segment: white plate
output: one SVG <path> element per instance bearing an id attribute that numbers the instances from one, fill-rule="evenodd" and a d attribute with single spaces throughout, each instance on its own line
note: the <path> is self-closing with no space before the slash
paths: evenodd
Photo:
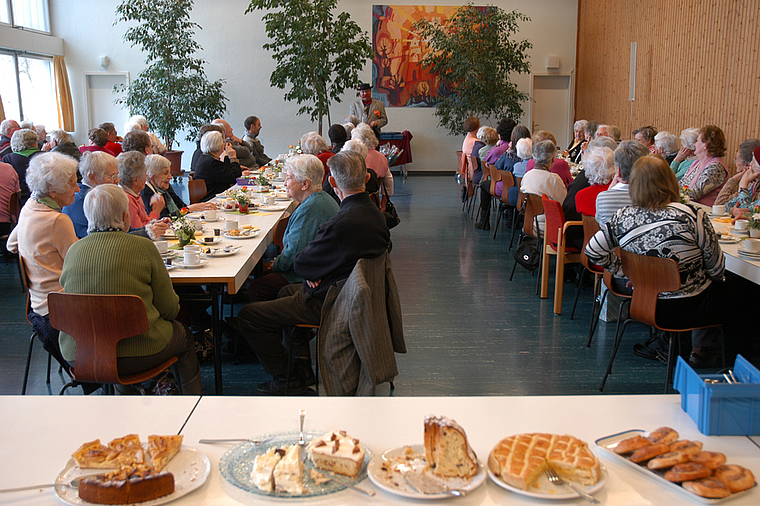
<path id="1" fill-rule="evenodd" d="M 170 250 L 166 252 L 168 253 L 161 253 L 160 255 L 162 259 L 173 258 L 175 257 L 178 252 L 177 250 Z"/>
<path id="2" fill-rule="evenodd" d="M 751 259 L 756 260 L 760 260 L 760 252 L 750 252 L 745 250 L 740 247 L 736 250 L 740 256 L 744 256 Z"/>
<path id="3" fill-rule="evenodd" d="M 596 440 L 596 444 L 615 460 L 641 472 L 648 476 L 653 480 L 665 486 L 670 489 L 681 493 L 695 501 L 707 504 L 716 504 L 733 499 L 751 492 L 755 487 L 738 493 L 732 494 L 725 498 L 719 499 L 714 499 L 702 497 L 695 494 L 682 487 L 680 484 L 668 481 L 664 477 L 664 471 L 654 471 L 649 469 L 646 465 L 642 465 L 632 462 L 627 458 L 614 452 L 614 449 L 619 442 L 626 438 L 639 435 L 643 435 L 646 432 L 642 430 L 630 430 L 601 438 Z"/>
<path id="4" fill-rule="evenodd" d="M 236 236 L 225 233 L 224 236 L 225 238 L 237 240 L 244 239 L 249 239 L 255 237 L 259 234 L 259 230 L 250 233 L 246 235 L 240 235 Z"/>
<path id="5" fill-rule="evenodd" d="M 726 212 L 727 213 L 719 214 L 714 214 L 711 212 L 710 211 L 709 216 L 712 218 L 721 218 L 730 216 L 730 214 Z"/>
<path id="6" fill-rule="evenodd" d="M 226 251 L 223 249 L 218 249 L 212 250 L 209 254 L 208 252 L 208 256 L 217 257 L 221 257 L 230 256 L 236 254 L 240 249 L 240 247 L 235 247 L 228 250 L 230 251 Z"/>
<path id="7" fill-rule="evenodd" d="M 201 259 L 198 264 L 190 264 L 186 265 L 182 259 L 177 259 L 173 261 L 173 265 L 184 268 L 190 269 L 194 269 L 206 266 L 210 261 L 206 259 Z"/>
<path id="8" fill-rule="evenodd" d="M 735 228 L 731 228 L 730 231 L 735 234 L 746 235 L 750 234 L 748 229 L 740 230 Z"/>
<path id="9" fill-rule="evenodd" d="M 176 234 L 175 234 L 173 229 L 170 228 L 166 230 L 162 237 L 164 238 L 175 239 L 176 239 Z"/>
<path id="10" fill-rule="evenodd" d="M 189 493 L 203 485 L 208 477 L 211 465 L 207 455 L 195 449 L 183 446 L 180 452 L 170 461 L 165 469 L 174 475 L 175 489 L 172 494 L 150 501 L 138 503 L 142 506 L 154 506 L 168 503 Z M 77 489 L 62 485 L 82 475 L 101 474 L 109 470 L 80 469 L 73 458 L 67 462 L 66 466 L 57 477 L 54 492 L 65 505 L 84 506 L 93 504 L 79 498 Z"/>
<path id="11" fill-rule="evenodd" d="M 209 223 L 215 222 L 222 221 L 222 218 L 218 216 L 216 218 L 212 219 L 206 218 L 202 218 L 202 221 Z"/>
<path id="12" fill-rule="evenodd" d="M 281 211 L 287 209 L 288 205 L 261 205 L 260 207 L 259 205 L 259 210 L 268 211 Z"/>
<path id="13" fill-rule="evenodd" d="M 205 244 L 206 245 L 210 244 L 214 244 L 218 243 L 222 241 L 222 238 L 218 236 L 215 236 L 213 241 L 209 242 L 206 241 L 205 238 L 199 238 L 198 242 L 201 244 Z"/>
<path id="14" fill-rule="evenodd" d="M 399 458 L 399 464 L 407 447 L 399 447 L 388 450 L 372 459 L 367 469 L 370 480 L 379 488 L 394 495 L 415 499 L 434 500 L 453 497 L 449 494 L 443 493 L 422 494 L 409 485 L 401 472 L 393 471 L 383 471 L 381 467 L 386 459 L 391 460 Z M 441 483 L 452 489 L 459 489 L 469 492 L 474 490 L 484 483 L 486 475 L 485 466 L 479 462 L 479 469 L 473 478 L 443 478 L 424 470 L 427 466 L 424 460 L 424 447 L 420 445 L 410 445 L 409 447 L 420 457 L 410 461 L 404 460 L 404 463 L 413 468 L 413 472 L 424 473 L 432 479 Z"/>
<path id="15" fill-rule="evenodd" d="M 541 474 L 537 481 L 530 485 L 529 490 L 524 490 L 513 486 L 505 482 L 489 468 L 488 474 L 492 481 L 501 487 L 505 489 L 521 495 L 535 498 L 553 500 L 559 500 L 578 499 L 579 495 L 573 491 L 570 487 L 563 485 L 554 485 L 550 483 L 545 473 Z M 601 474 L 600 479 L 595 485 L 583 485 L 576 483 L 574 484 L 586 492 L 592 494 L 602 489 L 606 483 L 608 475 L 605 467 L 601 465 Z"/>
<path id="16" fill-rule="evenodd" d="M 719 239 L 719 243 L 730 244 L 737 243 L 741 241 L 742 240 L 738 238 L 733 236 L 721 236 Z"/>
<path id="17" fill-rule="evenodd" d="M 303 484 L 306 491 L 301 495 L 293 495 L 282 492 L 267 492 L 259 489 L 251 482 L 251 473 L 254 459 L 259 455 L 265 453 L 271 448 L 282 448 L 296 443 L 300 435 L 297 431 L 263 435 L 255 439 L 266 440 L 264 444 L 256 445 L 245 443 L 233 447 L 222 456 L 219 463 L 219 469 L 224 480 L 225 490 L 235 499 L 247 504 L 252 502 L 252 495 L 284 499 L 304 499 L 317 496 L 322 496 L 343 490 L 347 487 L 334 480 L 320 484 L 314 483 L 309 472 L 315 469 L 311 460 L 307 459 L 304 465 L 304 477 Z M 362 468 L 355 478 L 340 475 L 336 475 L 337 479 L 355 486 L 366 478 L 367 464 L 373 456 L 372 452 L 365 446 L 365 459 Z M 304 438 L 307 443 L 322 436 L 326 432 L 304 431 Z M 329 477 L 331 472 L 316 469 L 316 471 Z"/>

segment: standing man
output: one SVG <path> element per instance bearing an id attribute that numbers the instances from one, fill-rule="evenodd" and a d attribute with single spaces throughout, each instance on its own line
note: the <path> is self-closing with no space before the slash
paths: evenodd
<path id="1" fill-rule="evenodd" d="M 262 126 L 259 118 L 255 116 L 250 116 L 245 119 L 244 124 L 246 131 L 243 140 L 245 142 L 251 146 L 251 152 L 258 166 L 264 166 L 272 159 L 264 153 L 264 147 L 258 139 L 257 137 L 261 130 Z"/>
<path id="2" fill-rule="evenodd" d="M 374 129 L 379 141 L 380 129 L 388 123 L 388 119 L 386 114 L 384 105 L 381 101 L 373 99 L 371 93 L 371 85 L 367 83 L 362 83 L 357 87 L 361 98 L 359 101 L 353 102 L 350 106 L 349 114 L 360 118 L 363 123 L 367 123 Z"/>

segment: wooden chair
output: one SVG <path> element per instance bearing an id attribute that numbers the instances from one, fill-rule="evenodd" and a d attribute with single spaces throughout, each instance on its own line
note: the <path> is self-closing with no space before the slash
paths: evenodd
<path id="1" fill-rule="evenodd" d="M 503 184 L 502 193 L 501 197 L 497 197 L 499 200 L 498 214 L 493 237 L 495 239 L 497 234 L 498 228 L 505 210 L 511 209 L 513 213 L 513 225 L 514 223 L 514 218 L 517 213 L 516 207 L 509 204 L 507 197 L 509 188 L 515 186 L 515 179 L 512 173 L 508 171 L 496 170 L 496 169 L 491 173 L 498 172 L 499 174 L 499 179 Z M 491 190 L 492 194 L 495 196 L 495 183 L 494 183 Z M 514 236 L 514 225 L 512 228 L 512 236 Z"/>
<path id="2" fill-rule="evenodd" d="M 578 287 L 570 319 L 573 319 L 578 300 L 583 284 L 584 275 L 588 272 L 594 275 L 594 284 L 592 313 L 592 325 L 593 323 L 593 317 L 595 313 L 601 289 L 601 282 L 604 269 L 590 262 L 585 252 L 585 248 L 590 240 L 596 233 L 600 229 L 597 220 L 592 216 L 583 215 L 582 219 L 584 234 L 583 246 L 580 253 L 580 261 L 584 268 L 579 279 Z"/>
<path id="3" fill-rule="evenodd" d="M 9 195 L 8 207 L 11 225 L 10 230 L 12 231 L 18 222 L 20 213 L 21 206 L 20 191 Z M 25 286 L 24 276 L 22 272 L 21 263 L 18 264 L 19 278 L 22 286 L 21 289 L 24 292 L 28 283 Z M 3 248 L 7 249 L 7 241 L 10 234 L 0 236 L 0 238 L 3 242 Z M 10 254 L 6 251 L 6 265 L 8 262 L 8 257 Z"/>
<path id="4" fill-rule="evenodd" d="M 188 190 L 189 194 L 190 204 L 198 203 L 206 196 L 207 192 L 207 188 L 204 179 L 193 179 L 188 181 Z"/>
<path id="5" fill-rule="evenodd" d="M 50 322 L 53 327 L 72 336 L 76 343 L 76 356 L 75 365 L 71 369 L 72 378 L 77 382 L 102 383 L 111 386 L 115 384 L 128 385 L 138 384 L 153 378 L 177 362 L 177 357 L 172 357 L 157 366 L 143 372 L 124 376 L 119 375 L 117 367 L 117 344 L 124 339 L 148 332 L 149 324 L 145 305 L 141 298 L 135 295 L 107 295 L 69 294 L 61 292 L 55 292 L 48 295 Z M 61 395 L 69 387 L 76 383 L 67 383 L 61 391 Z"/>
<path id="6" fill-rule="evenodd" d="M 482 162 L 482 175 L 481 182 L 487 180 L 491 175 L 491 171 L 490 167 L 493 167 L 493 165 Z M 479 218 L 479 215 L 481 207 L 479 205 L 476 209 L 474 219 L 477 222 Z M 477 185 L 475 189 L 476 193 L 480 193 L 480 185 Z M 491 181 L 491 188 L 495 184 Z"/>
<path id="7" fill-rule="evenodd" d="M 27 292 L 25 310 L 27 320 L 31 326 L 31 322 L 28 316 L 31 310 L 31 304 L 29 290 L 28 292 L 29 284 L 28 271 L 22 256 L 19 254 L 19 268 L 21 275 L 22 288 Z M 32 326 L 32 333 L 30 337 L 29 346 L 21 394 L 25 395 L 27 386 L 31 360 L 33 349 L 37 336 L 36 332 Z M 52 355 L 48 352 L 47 368 L 46 383 L 50 385 L 50 373 L 52 361 Z M 59 366 L 59 374 L 62 373 L 62 368 Z"/>
<path id="8" fill-rule="evenodd" d="M 285 231 L 289 222 L 290 213 L 285 212 L 275 225 L 273 229 L 273 236 L 272 240 L 273 244 L 278 247 L 278 253 L 282 252 L 284 246 L 283 243 L 283 239 Z"/>
<path id="9" fill-rule="evenodd" d="M 457 195 L 461 195 L 462 187 L 466 186 L 467 166 L 467 161 L 465 155 L 462 151 L 456 151 L 457 161 L 458 162 L 457 169 L 457 178 L 459 183 L 459 187 L 460 191 Z"/>
<path id="10" fill-rule="evenodd" d="M 541 232 L 537 225 L 537 217 L 544 213 L 543 204 L 541 199 L 538 195 L 532 194 L 525 194 L 520 191 L 518 195 L 518 209 L 521 209 L 524 214 L 523 228 L 520 237 L 527 235 L 535 237 L 540 243 L 542 240 Z M 517 264 L 516 260 L 510 276 L 510 281 L 512 280 Z M 536 293 L 538 296 L 541 277 L 537 279 Z M 542 258 L 544 248 L 539 247 Z"/>
<path id="11" fill-rule="evenodd" d="M 480 167 L 479 160 L 472 155 L 466 154 L 467 164 L 467 206 L 468 214 L 471 214 L 473 205 L 476 205 L 478 193 L 476 184 L 474 181 L 474 172 Z"/>
<path id="12" fill-rule="evenodd" d="M 560 203 L 549 198 L 544 194 L 542 196 L 545 218 L 544 246 L 543 251 L 541 281 L 541 298 L 548 298 L 550 256 L 556 256 L 554 307 L 554 314 L 561 315 L 564 280 L 564 268 L 567 263 L 580 263 L 580 251 L 576 248 L 567 246 L 567 230 L 572 226 L 582 226 L 582 221 L 565 221 L 564 213 Z"/>
<path id="13" fill-rule="evenodd" d="M 691 330 L 720 326 L 714 325 L 694 326 L 688 325 L 682 328 L 667 328 L 659 325 L 656 319 L 656 310 L 659 301 L 658 297 L 660 293 L 678 290 L 681 286 L 681 278 L 677 262 L 672 259 L 637 254 L 620 249 L 623 270 L 633 285 L 633 292 L 630 308 L 630 316 L 623 324 L 616 336 L 607 370 L 599 389 L 603 390 L 627 324 L 632 321 L 638 321 L 664 332 L 669 338 L 669 351 L 665 387 L 665 393 L 669 393 L 669 388 L 672 382 L 676 359 L 679 350 L 678 343 L 678 333 L 693 331 Z"/>

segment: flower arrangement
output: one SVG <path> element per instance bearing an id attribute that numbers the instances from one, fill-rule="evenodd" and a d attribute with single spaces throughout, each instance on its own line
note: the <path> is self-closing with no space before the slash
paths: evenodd
<path id="1" fill-rule="evenodd" d="M 302 148 L 301 147 L 300 140 L 295 144 L 297 145 L 290 145 L 289 148 L 288 157 L 292 157 L 291 156 L 303 154 Z"/>
<path id="2" fill-rule="evenodd" d="M 261 173 L 260 173 L 256 180 L 256 183 L 261 186 L 267 186 L 271 185 L 265 174 L 263 172 Z"/>
<path id="3" fill-rule="evenodd" d="M 245 189 L 239 189 L 234 192 L 233 198 L 238 202 L 239 208 L 240 213 L 248 213 L 248 207 L 251 201 Z"/>
<path id="4" fill-rule="evenodd" d="M 685 204 L 690 203 L 691 199 L 691 191 L 688 186 L 683 185 L 679 189 L 679 202 Z"/>
<path id="5" fill-rule="evenodd" d="M 272 167 L 275 174 L 277 174 L 281 173 L 284 169 L 284 163 L 278 159 L 272 161 Z"/>
<path id="6" fill-rule="evenodd" d="M 754 206 L 753 208 L 747 209 L 746 219 L 748 220 L 748 229 L 755 230 L 760 230 L 760 206 Z"/>
<path id="7" fill-rule="evenodd" d="M 190 243 L 194 236 L 196 230 L 194 224 L 189 221 L 185 216 L 187 213 L 187 208 L 183 208 L 180 212 L 180 216 L 172 219 L 172 228 L 174 231 L 175 235 L 179 241 L 179 246 L 181 248 Z"/>

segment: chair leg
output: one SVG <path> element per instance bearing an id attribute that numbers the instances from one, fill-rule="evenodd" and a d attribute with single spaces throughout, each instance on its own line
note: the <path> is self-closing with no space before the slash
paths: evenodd
<path id="1" fill-rule="evenodd" d="M 541 284 L 540 297 L 543 299 L 548 297 L 549 282 L 550 260 L 551 254 L 548 254 L 546 250 L 547 246 L 544 243 L 542 251 L 543 256 L 541 266 Z M 556 260 L 559 262 L 559 259 Z"/>
<path id="2" fill-rule="evenodd" d="M 514 232 L 518 222 L 519 222 L 518 216 L 522 216 L 515 208 L 513 211 L 512 230 L 512 232 L 510 240 L 510 244 L 508 250 L 509 251 L 513 250 L 512 249 L 514 237 L 515 236 Z"/>
<path id="3" fill-rule="evenodd" d="M 539 291 L 540 289 L 543 276 L 541 275 L 542 276 L 537 276 L 536 289 L 536 295 L 539 295 Z M 542 249 L 541 247 L 540 254 L 540 265 L 543 265 L 543 261 L 546 254 L 543 247 Z M 547 270 L 548 268 L 548 262 L 547 264 Z"/>
<path id="4" fill-rule="evenodd" d="M 681 332 L 668 332 L 666 333 L 669 337 L 668 354 L 668 360 L 665 387 L 665 394 L 670 393 L 670 386 L 672 385 L 677 357 L 680 351 Z"/>
<path id="5" fill-rule="evenodd" d="M 573 307 L 571 313 L 570 320 L 573 320 L 579 296 L 582 286 L 584 277 L 588 269 L 584 268 L 581 272 L 578 281 L 575 299 L 574 300 Z"/>
<path id="6" fill-rule="evenodd" d="M 22 390 L 21 394 L 25 395 L 26 391 L 31 360 L 33 347 L 36 336 L 36 332 L 33 332 L 30 337 L 30 341 L 28 350 L 28 354 L 26 364 L 24 377 L 22 386 Z"/>
<path id="7" fill-rule="evenodd" d="M 47 368 L 46 383 L 50 385 L 50 378 L 51 364 L 52 356 L 49 352 L 48 354 L 47 363 Z"/>
<path id="8" fill-rule="evenodd" d="M 592 312 L 589 335 L 587 347 L 590 347 L 595 331 L 597 327 L 602 307 L 609 291 L 605 291 L 598 305 L 598 310 L 596 305 L 592 306 Z M 594 299 L 596 304 L 596 298 L 598 297 L 598 293 Z M 599 293 L 601 290 L 601 285 L 599 288 Z"/>
<path id="9" fill-rule="evenodd" d="M 634 320 L 628 319 L 623 324 L 622 329 L 618 332 L 616 332 L 615 341 L 613 347 L 613 349 L 607 369 L 602 382 L 599 388 L 599 391 L 602 392 L 606 383 L 608 377 L 612 369 L 612 365 L 618 351 L 620 343 L 622 340 L 622 336 L 628 323 Z"/>

